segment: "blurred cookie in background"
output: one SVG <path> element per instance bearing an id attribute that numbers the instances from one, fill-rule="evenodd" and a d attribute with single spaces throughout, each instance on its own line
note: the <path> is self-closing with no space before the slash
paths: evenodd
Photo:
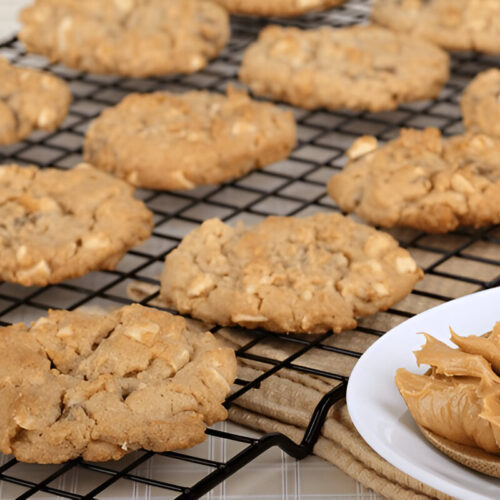
<path id="1" fill-rule="evenodd" d="M 483 132 L 486 134 L 500 138 L 500 70 L 495 68 L 480 73 L 473 79 L 465 90 L 460 103 L 465 126 L 469 129 Z"/>
<path id="2" fill-rule="evenodd" d="M 66 117 L 72 98 L 68 85 L 61 79 L 46 72 L 12 65 L 5 59 L 0 56 L 0 145 L 5 145 L 17 142 L 28 136 L 33 131 L 39 129 L 50 132 L 54 130 Z"/>
<path id="3" fill-rule="evenodd" d="M 268 26 L 261 32 L 257 41 L 249 46 L 245 53 L 239 75 L 240 79 L 250 87 L 254 94 L 287 102 L 296 106 L 309 109 L 321 108 L 378 111 L 395 109 L 400 103 L 437 97 L 449 76 L 449 56 L 435 45 L 403 34 L 397 34 L 384 28 L 373 26 L 358 26 L 343 28 L 322 27 L 310 30 L 303 30 L 293 27 Z"/>
<path id="4" fill-rule="evenodd" d="M 283 110 L 274 104 L 252 100 L 246 93 L 229 87 L 226 96 L 205 91 L 195 91 L 179 94 L 160 92 L 149 94 L 131 94 L 116 106 L 105 110 L 90 126 L 84 142 L 84 157 L 87 162 L 122 178 L 136 186 L 154 189 L 177 190 L 191 189 L 199 185 L 216 184 L 245 175 L 250 171 L 287 158 L 296 143 L 296 125 L 292 112 Z"/>
<path id="5" fill-rule="evenodd" d="M 287 17 L 298 16 L 311 11 L 316 11 L 328 9 L 339 5 L 345 2 L 345 0 L 248 0 L 214 0 L 226 8 L 231 13 L 236 14 L 262 16 L 280 16 Z"/>
<path id="6" fill-rule="evenodd" d="M 23 26 L 18 35 L 28 51 L 46 56 L 53 62 L 61 62 L 69 67 L 93 73 L 108 73 L 131 77 L 143 77 L 174 73 L 192 73 L 201 69 L 222 50 L 230 36 L 229 18 L 225 9 L 208 0 L 35 0 L 34 4 L 21 11 L 20 18 Z"/>
<path id="7" fill-rule="evenodd" d="M 398 32 L 411 34 L 434 43 L 448 50 L 464 51 L 471 50 L 495 54 L 500 54 L 500 2 L 496 0 L 374 0 L 371 20 Z"/>

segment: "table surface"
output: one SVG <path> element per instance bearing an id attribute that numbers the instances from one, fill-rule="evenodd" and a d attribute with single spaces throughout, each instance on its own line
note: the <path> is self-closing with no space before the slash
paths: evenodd
<path id="1" fill-rule="evenodd" d="M 300 500 L 330 500 L 353 499 L 374 500 L 381 498 L 358 483 L 330 464 L 316 457 L 309 457 L 299 462 L 289 457 L 278 449 L 273 449 L 265 453 L 223 484 L 217 487 L 203 498 L 213 500 L 241 500 L 253 498 Z M 30 4 L 31 0 L 0 0 L 0 40 L 5 39 L 16 32 L 19 27 L 17 16 L 20 9 L 24 6 Z M 129 490 L 123 491 L 123 497 L 116 489 L 112 492 L 104 494 L 100 498 L 129 498 L 138 500 L 153 498 L 155 493 L 147 486 L 134 485 Z M 17 497 L 24 490 L 13 485 L 0 481 L 0 498 L 6 500 Z M 188 465 L 185 470 L 176 470 L 176 481 L 181 482 L 184 473 L 188 483 L 192 481 L 193 466 Z M 216 459 L 218 454 L 225 454 L 226 450 L 214 450 L 214 441 L 210 438 L 200 448 L 209 448 L 211 457 Z M 73 490 L 78 492 L 78 483 L 86 479 L 76 472 L 72 478 L 65 477 L 64 481 L 74 481 Z M 242 429 L 229 422 L 221 424 L 224 430 L 242 432 Z M 36 466 L 27 466 L 25 475 L 32 478 L 39 473 Z M 46 494 L 36 494 L 37 499 L 55 498 Z M 6 461 L 6 457 L 0 454 L 0 465 Z M 252 435 L 253 433 L 245 429 L 245 433 Z M 45 470 L 41 477 L 46 477 L 46 465 Z"/>

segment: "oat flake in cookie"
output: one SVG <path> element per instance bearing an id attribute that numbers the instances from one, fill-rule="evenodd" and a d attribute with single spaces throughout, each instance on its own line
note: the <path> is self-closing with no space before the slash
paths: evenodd
<path id="1" fill-rule="evenodd" d="M 201 69 L 223 49 L 230 35 L 228 14 L 222 7 L 208 0 L 35 0 L 34 4 L 21 12 L 20 17 L 23 26 L 18 36 L 25 45 L 28 51 L 44 55 L 54 62 L 61 62 L 70 67 L 94 73 L 110 73 L 133 77 L 143 77 L 173 73 L 191 73 Z"/>
<path id="2" fill-rule="evenodd" d="M 372 20 L 395 31 L 414 35 L 432 42 L 449 50 L 474 50 L 487 53 L 500 54 L 500 2 L 496 0 L 375 0 L 372 11 Z"/>
<path id="3" fill-rule="evenodd" d="M 220 346 L 212 334 L 198 330 L 187 324 L 183 318 L 139 305 L 131 305 L 107 315 L 94 315 L 82 312 L 52 311 L 28 327 L 18 324 L 0 329 L 0 451 L 24 462 L 59 463 L 82 456 L 85 460 L 94 461 L 117 460 L 128 452 L 142 448 L 159 452 L 189 447 L 205 440 L 205 426 L 227 418 L 227 413 L 222 404 L 236 375 L 236 362 L 233 350 Z"/>
<path id="4" fill-rule="evenodd" d="M 179 247 L 167 256 L 161 282 L 161 297 L 169 305 L 194 317 L 224 326 L 238 325 L 278 332 L 320 333 L 332 330 L 339 332 L 356 326 L 356 319 L 386 309 L 406 296 L 423 274 L 407 251 L 399 247 L 397 241 L 387 234 L 335 213 L 317 215 L 307 218 L 269 217 L 254 227 L 239 226 L 235 229 L 216 219 L 208 220 L 184 238 Z"/>
<path id="5" fill-rule="evenodd" d="M 230 12 L 236 14 L 264 16 L 297 16 L 312 11 L 324 10 L 341 4 L 346 0 L 252 0 L 215 0 Z"/>
<path id="6" fill-rule="evenodd" d="M 349 160 L 343 171 L 330 179 L 328 186 L 329 195 L 334 199 L 342 210 L 353 213 L 374 224 L 386 227 L 407 226 L 433 233 L 442 233 L 454 230 L 460 226 L 483 226 L 500 222 L 500 140 L 478 133 L 469 133 L 445 139 L 438 129 L 429 128 L 424 131 L 403 129 L 399 138 L 379 147 L 375 137 L 367 136 L 358 139 L 347 152 Z"/>
<path id="7" fill-rule="evenodd" d="M 492 69 L 479 73 L 471 82 L 466 89 L 462 97 L 460 104 L 465 125 L 468 129 L 483 132 L 488 135 L 494 136 L 500 138 L 500 70 L 493 67 Z"/>
<path id="8" fill-rule="evenodd" d="M 377 111 L 395 109 L 400 103 L 437 97 L 449 75 L 449 56 L 435 45 L 421 40 L 374 26 L 359 26 L 344 28 L 323 27 L 311 30 L 302 30 L 292 27 L 269 26 L 261 32 L 257 41 L 246 50 L 239 76 L 256 94 L 288 102 L 296 106 L 311 109 L 324 107 L 331 109 L 343 108 L 361 110 Z"/>
<path id="9" fill-rule="evenodd" d="M 158 92 L 150 94 L 131 94 L 116 106 L 106 110 L 91 125 L 86 135 L 84 146 L 85 160 L 100 168 L 110 172 L 137 186 L 155 189 L 190 189 L 199 185 L 214 184 L 242 176 L 252 170 L 286 158 L 296 143 L 296 124 L 291 112 L 282 110 L 273 104 L 254 101 L 244 92 L 229 88 L 227 96 L 201 91 L 176 94 Z"/>
<path id="10" fill-rule="evenodd" d="M 80 276 L 97 269 L 114 269 L 127 250 L 150 236 L 153 224 L 152 214 L 141 201 L 133 198 L 133 187 L 84 163 L 71 170 L 42 169 L 32 166 L 0 165 L 0 280 L 17 283 L 27 286 L 36 285 L 41 286 Z"/>
<path id="11" fill-rule="evenodd" d="M 53 131 L 66 117 L 71 100 L 71 94 L 68 85 L 62 80 L 48 73 L 32 69 L 12 66 L 5 58 L 0 57 L 0 145 L 5 145 L 17 142 L 29 135 L 33 130 L 40 129 L 47 131 Z"/>

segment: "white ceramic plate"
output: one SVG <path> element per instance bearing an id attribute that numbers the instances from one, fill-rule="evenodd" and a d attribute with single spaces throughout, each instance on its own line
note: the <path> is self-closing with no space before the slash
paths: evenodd
<path id="1" fill-rule="evenodd" d="M 424 337 L 417 332 L 426 332 L 449 344 L 449 325 L 460 335 L 481 334 L 491 330 L 495 323 L 500 320 L 500 287 L 456 299 L 424 312 L 404 322 L 388 332 L 368 349 L 357 363 L 351 375 L 347 391 L 347 403 L 350 415 L 359 433 L 375 451 L 393 465 L 411 476 L 440 491 L 459 499 L 467 500 L 500 498 L 500 479 L 494 479 L 471 470 L 455 462 L 434 448 L 420 433 L 395 385 L 394 376 L 397 369 L 403 367 L 415 373 L 424 373 L 428 367 L 417 367 L 413 352 L 424 343 Z"/>

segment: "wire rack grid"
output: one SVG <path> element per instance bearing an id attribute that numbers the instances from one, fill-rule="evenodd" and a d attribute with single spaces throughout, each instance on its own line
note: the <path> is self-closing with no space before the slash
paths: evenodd
<path id="1" fill-rule="evenodd" d="M 83 306 L 115 306 L 130 303 L 125 288 L 134 281 L 157 286 L 164 258 L 188 232 L 210 217 L 218 217 L 230 223 L 240 220 L 254 224 L 268 215 L 310 215 L 317 212 L 339 210 L 326 194 L 325 182 L 344 165 L 346 148 L 361 134 L 374 134 L 383 142 L 394 138 L 402 127 L 437 126 L 448 136 L 463 131 L 458 103 L 463 88 L 477 72 L 492 66 L 500 67 L 500 58 L 465 53 L 453 56 L 451 78 L 437 100 L 404 105 L 394 111 L 373 114 L 361 112 L 292 109 L 298 123 L 300 143 L 288 159 L 223 185 L 198 188 L 187 192 L 136 191 L 155 214 L 155 230 L 150 240 L 130 251 L 114 271 L 99 272 L 44 288 L 26 288 L 6 283 L 0 284 L 0 324 L 5 325 L 19 321 L 29 322 L 43 315 L 49 307 L 73 309 Z M 311 416 L 310 424 L 300 446 L 279 434 L 257 437 L 229 432 L 221 424 L 207 430 L 212 448 L 222 441 L 226 450 L 218 460 L 190 450 L 177 453 L 136 452 L 116 463 L 96 464 L 77 460 L 58 466 L 27 466 L 10 457 L 0 456 L 0 495 L 6 499 L 8 485 L 18 498 L 35 498 L 41 493 L 70 499 L 116 498 L 113 492 L 117 484 L 127 482 L 135 488 L 145 487 L 150 498 L 198 498 L 271 447 L 279 447 L 295 458 L 302 458 L 311 452 L 328 409 L 345 394 L 348 377 L 332 368 L 330 373 L 301 364 L 301 357 L 313 350 L 322 350 L 356 360 L 361 354 L 334 344 L 331 333 L 313 337 L 278 335 L 254 330 L 249 342 L 237 351 L 239 358 L 262 362 L 270 368 L 254 380 L 236 380 L 237 390 L 226 400 L 226 407 L 236 403 L 245 392 L 258 389 L 261 382 L 284 368 L 335 380 L 338 384 L 320 403 Z M 45 59 L 27 54 L 15 38 L 0 44 L 0 54 L 16 64 L 47 69 L 67 80 L 75 97 L 70 112 L 60 129 L 53 133 L 35 132 L 27 139 L 10 147 L 0 147 L 0 163 L 27 163 L 70 169 L 80 161 L 82 138 L 90 122 L 105 108 L 118 102 L 128 93 L 160 90 L 181 91 L 197 88 L 223 92 L 229 82 L 237 85 L 237 72 L 244 50 L 268 21 L 234 16 L 232 20 L 232 38 L 223 53 L 204 70 L 194 75 L 140 79 L 85 74 L 60 66 L 49 66 Z M 386 331 L 388 323 L 397 323 L 423 310 L 456 297 L 500 284 L 500 227 L 489 227 L 477 231 L 463 230 L 437 237 L 410 230 L 390 231 L 413 255 L 426 272 L 426 277 L 407 298 L 390 310 L 360 322 L 356 331 L 374 340 Z M 291 20 L 272 20 L 276 23 L 310 28 L 323 24 L 343 26 L 367 21 L 370 6 L 367 0 L 352 0 L 340 8 Z M 293 347 L 293 354 L 280 361 L 251 353 L 253 347 L 271 338 Z M 180 462 L 193 470 L 190 484 L 177 484 L 176 467 Z M 154 292 L 141 302 L 147 305 L 157 297 Z M 75 475 L 80 475 L 79 486 L 75 486 Z M 228 442 L 233 453 L 226 452 Z"/>

